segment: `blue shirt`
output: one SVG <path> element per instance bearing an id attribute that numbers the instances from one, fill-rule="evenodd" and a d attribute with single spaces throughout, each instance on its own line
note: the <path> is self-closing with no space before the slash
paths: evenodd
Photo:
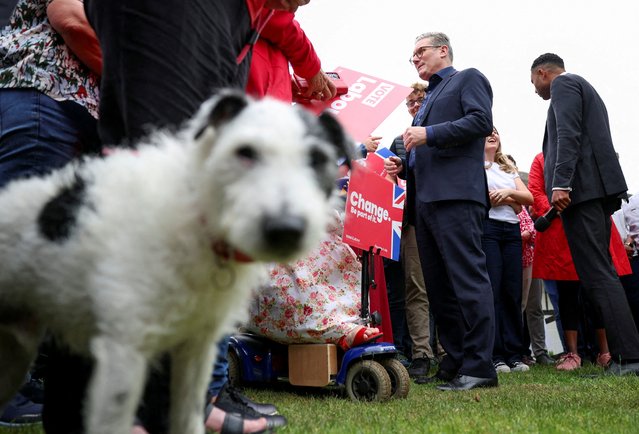
<path id="1" fill-rule="evenodd" d="M 425 97 L 413 121 L 412 126 L 420 126 L 424 117 L 427 104 L 435 88 L 446 78 L 455 72 L 453 65 L 448 67 L 444 68 L 431 76 L 429 82 L 429 86 L 427 87 Z M 431 125 L 426 127 L 426 132 L 427 140 L 430 136 L 434 141 L 434 131 Z M 414 154 L 412 151 L 408 163 L 409 168 L 414 167 Z"/>

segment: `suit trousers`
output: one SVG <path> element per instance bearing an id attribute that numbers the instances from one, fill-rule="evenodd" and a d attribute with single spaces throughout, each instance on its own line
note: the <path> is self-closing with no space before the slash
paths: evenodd
<path id="1" fill-rule="evenodd" d="M 413 225 L 407 224 L 402 228 L 401 247 L 401 255 L 405 279 L 405 307 L 408 329 L 413 343 L 412 354 L 412 359 L 426 357 L 430 359 L 434 359 L 434 354 L 430 344 L 431 339 L 430 320 L 430 305 L 424 281 L 417 245 L 415 229 Z"/>
<path id="2" fill-rule="evenodd" d="M 602 199 L 595 199 L 572 205 L 565 209 L 561 216 L 566 236 L 577 273 L 584 289 L 595 309 L 600 312 L 606 331 L 610 351 L 615 358 L 639 361 L 639 337 L 625 293 L 612 263 L 609 251 L 611 224 L 610 216 L 615 207 L 615 202 Z"/>
<path id="3" fill-rule="evenodd" d="M 633 273 L 630 275 L 620 277 L 620 280 L 624 288 L 632 313 L 635 323 L 639 330 L 639 256 L 633 256 L 630 261 Z"/>
<path id="4" fill-rule="evenodd" d="M 495 330 L 495 315 L 491 285 L 486 266 L 486 258 L 481 246 L 483 223 L 486 216 L 486 208 L 479 203 L 471 201 L 451 201 L 424 203 L 417 200 L 417 243 L 426 287 L 442 345 L 447 353 L 440 366 L 444 370 L 477 377 L 492 378 L 496 376 L 492 360 Z"/>

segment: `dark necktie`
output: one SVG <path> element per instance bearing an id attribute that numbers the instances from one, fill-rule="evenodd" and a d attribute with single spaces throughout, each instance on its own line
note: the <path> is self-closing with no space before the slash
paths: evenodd
<path id="1" fill-rule="evenodd" d="M 413 126 L 420 126 L 424 119 L 426 110 L 426 107 L 431 95 L 431 91 L 427 91 L 418 111 L 413 121 Z"/>

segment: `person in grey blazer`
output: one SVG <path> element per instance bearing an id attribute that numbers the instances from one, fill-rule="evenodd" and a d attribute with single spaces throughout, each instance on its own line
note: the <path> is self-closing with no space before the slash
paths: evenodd
<path id="1" fill-rule="evenodd" d="M 465 390 L 481 387 L 496 387 L 498 382 L 492 359 L 495 329 L 495 322 L 492 290 L 486 267 L 486 259 L 480 242 L 489 204 L 484 161 L 484 140 L 492 131 L 492 90 L 487 78 L 476 69 L 457 70 L 452 66 L 453 52 L 449 39 L 444 33 L 426 33 L 417 37 L 411 62 L 415 67 L 421 79 L 430 81 L 425 98 L 411 126 L 402 134 L 407 152 L 407 162 L 393 156 L 384 162 L 388 174 L 400 173 L 401 177 L 408 176 L 408 188 L 414 188 L 417 244 L 425 283 L 442 345 L 447 354 L 440 364 L 436 379 L 449 381 L 437 387 L 441 390 Z"/>
<path id="2" fill-rule="evenodd" d="M 536 58 L 531 67 L 531 81 L 537 93 L 542 99 L 550 101 L 543 144 L 545 162 L 544 171 L 546 191 L 554 210 L 561 216 L 564 229 L 577 273 L 589 299 L 602 314 L 613 362 L 606 371 L 610 374 L 619 375 L 639 372 L 639 336 L 622 286 L 612 264 L 608 251 L 611 229 L 611 214 L 620 207 L 622 198 L 626 198 L 627 186 L 612 141 L 607 110 L 603 101 L 591 84 L 579 75 L 567 73 L 562 59 L 557 54 L 547 53 Z"/>

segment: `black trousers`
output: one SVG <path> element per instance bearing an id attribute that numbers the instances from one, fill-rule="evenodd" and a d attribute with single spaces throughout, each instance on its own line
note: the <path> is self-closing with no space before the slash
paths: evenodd
<path id="1" fill-rule="evenodd" d="M 633 273 L 630 275 L 620 277 L 621 282 L 625 290 L 635 323 L 639 330 L 639 256 L 633 256 L 630 261 Z"/>
<path id="2" fill-rule="evenodd" d="M 564 229 L 577 273 L 584 289 L 594 308 L 600 312 L 606 332 L 610 351 L 615 358 L 639 361 L 639 337 L 625 293 L 618 276 L 613 266 L 609 251 L 611 225 L 610 214 L 619 207 L 619 200 L 596 199 L 572 205 L 561 214 Z"/>
<path id="3" fill-rule="evenodd" d="M 85 4 L 85 11 L 99 39 L 103 54 L 103 71 L 100 92 L 99 134 L 105 145 L 131 145 L 139 138 L 147 134 L 150 127 L 176 127 L 193 115 L 200 105 L 218 89 L 228 87 L 244 90 L 251 56 L 246 57 L 239 66 L 235 60 L 251 35 L 251 24 L 245 1 L 241 0 L 129 0 L 87 0 Z"/>
<path id="4" fill-rule="evenodd" d="M 419 254 L 429 299 L 436 323 L 440 341 L 447 354 L 441 365 L 441 369 L 466 375 L 488 378 L 496 376 L 492 361 L 495 332 L 495 315 L 492 290 L 486 266 L 486 258 L 481 245 L 481 240 L 486 209 L 480 204 L 472 201 L 444 201 L 424 203 L 418 201 L 416 234 Z"/>

